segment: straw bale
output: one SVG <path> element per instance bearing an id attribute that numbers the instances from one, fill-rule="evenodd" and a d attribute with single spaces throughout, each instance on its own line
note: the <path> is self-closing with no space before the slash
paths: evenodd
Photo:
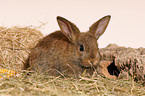
<path id="1" fill-rule="evenodd" d="M 15 70 L 21 70 L 22 65 L 24 61 L 27 57 L 30 50 L 29 49 L 33 48 L 37 43 L 43 36 L 41 32 L 35 28 L 25 27 L 19 27 L 15 26 L 11 28 L 0 27 L 0 66 L 1 68 L 5 68 Z"/>

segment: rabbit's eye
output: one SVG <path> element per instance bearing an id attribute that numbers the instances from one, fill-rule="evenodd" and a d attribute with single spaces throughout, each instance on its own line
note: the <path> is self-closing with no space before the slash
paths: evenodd
<path id="1" fill-rule="evenodd" d="M 84 46 L 82 45 L 80 45 L 80 51 L 84 51 Z"/>

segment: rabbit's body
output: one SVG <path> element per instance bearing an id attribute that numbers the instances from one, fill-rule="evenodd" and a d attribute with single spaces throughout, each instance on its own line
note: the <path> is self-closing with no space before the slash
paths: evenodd
<path id="1" fill-rule="evenodd" d="M 58 75 L 73 76 L 77 76 L 86 70 L 86 73 L 88 73 L 91 75 L 94 71 L 99 65 L 101 58 L 98 47 L 97 40 L 99 37 L 99 36 L 103 34 L 102 32 L 97 34 L 94 32 L 92 32 L 97 30 L 93 28 L 96 27 L 98 27 L 100 23 L 95 22 L 98 24 L 96 24 L 94 23 L 88 32 L 84 33 L 79 32 L 78 28 L 72 23 L 69 21 L 61 17 L 58 17 L 58 22 L 61 29 L 61 31 L 57 31 L 53 33 L 52 33 L 44 38 L 37 44 L 35 48 L 32 49 L 27 61 L 24 65 L 24 69 L 28 68 L 32 70 L 38 71 L 41 73 L 45 72 L 49 74 L 50 75 Z M 110 17 L 111 16 L 108 16 L 105 24 L 107 24 L 103 27 L 103 32 L 104 32 L 109 21 Z M 100 19 L 98 22 L 99 22 L 102 20 Z M 99 29 L 99 31 L 102 30 L 102 29 Z M 105 16 L 104 19 L 106 18 Z"/>

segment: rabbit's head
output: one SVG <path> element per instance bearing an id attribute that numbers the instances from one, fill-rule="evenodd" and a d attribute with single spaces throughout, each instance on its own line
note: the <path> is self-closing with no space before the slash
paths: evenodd
<path id="1" fill-rule="evenodd" d="M 62 17 L 58 16 L 57 19 L 59 25 L 62 33 L 63 33 L 74 46 L 72 47 L 75 47 L 75 56 L 74 58 L 78 59 L 80 61 L 80 65 L 84 67 L 93 67 L 91 66 L 97 67 L 99 64 L 101 60 L 101 56 L 98 48 L 98 44 L 97 41 L 99 38 L 104 32 L 110 20 L 111 15 L 107 15 L 109 16 L 106 16 L 100 19 L 96 22 L 90 27 L 88 32 L 80 32 L 80 31 L 76 26 L 76 25 Z"/>

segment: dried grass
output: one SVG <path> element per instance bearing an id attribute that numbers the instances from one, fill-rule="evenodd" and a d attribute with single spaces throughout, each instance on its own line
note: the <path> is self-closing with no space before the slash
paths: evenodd
<path id="1" fill-rule="evenodd" d="M 94 78 L 90 78 L 82 77 L 78 79 L 70 78 L 62 78 L 58 77 L 46 76 L 42 74 L 39 74 L 39 75 L 35 73 L 28 76 L 25 74 L 22 75 L 21 78 L 13 78 L 0 80 L 0 94 L 4 95 L 17 96 L 141 96 L 145 95 L 145 87 L 143 87 L 139 84 L 134 82 L 134 80 L 111 80 L 97 76 Z"/>
<path id="2" fill-rule="evenodd" d="M 131 77 L 132 79 L 132 77 L 137 81 L 141 81 L 143 84 L 145 81 L 145 48 L 139 48 L 137 49 L 128 47 L 130 48 L 128 48 L 124 47 L 116 45 L 117 44 L 109 44 L 107 47 L 100 49 L 101 54 L 103 59 L 106 60 L 110 61 L 114 61 L 115 66 L 117 67 L 120 72 L 119 77 L 120 78 L 126 78 Z"/>
<path id="3" fill-rule="evenodd" d="M 16 27 L 8 28 L 0 27 L 0 57 L 1 55 L 0 60 L 0 66 L 1 68 L 5 68 L 15 70 L 21 70 L 22 65 L 24 61 L 27 57 L 29 52 L 29 48 L 33 48 L 36 44 L 38 41 L 39 40 L 43 37 L 42 33 L 34 28 L 26 27 L 20 27 L 14 26 Z"/>

